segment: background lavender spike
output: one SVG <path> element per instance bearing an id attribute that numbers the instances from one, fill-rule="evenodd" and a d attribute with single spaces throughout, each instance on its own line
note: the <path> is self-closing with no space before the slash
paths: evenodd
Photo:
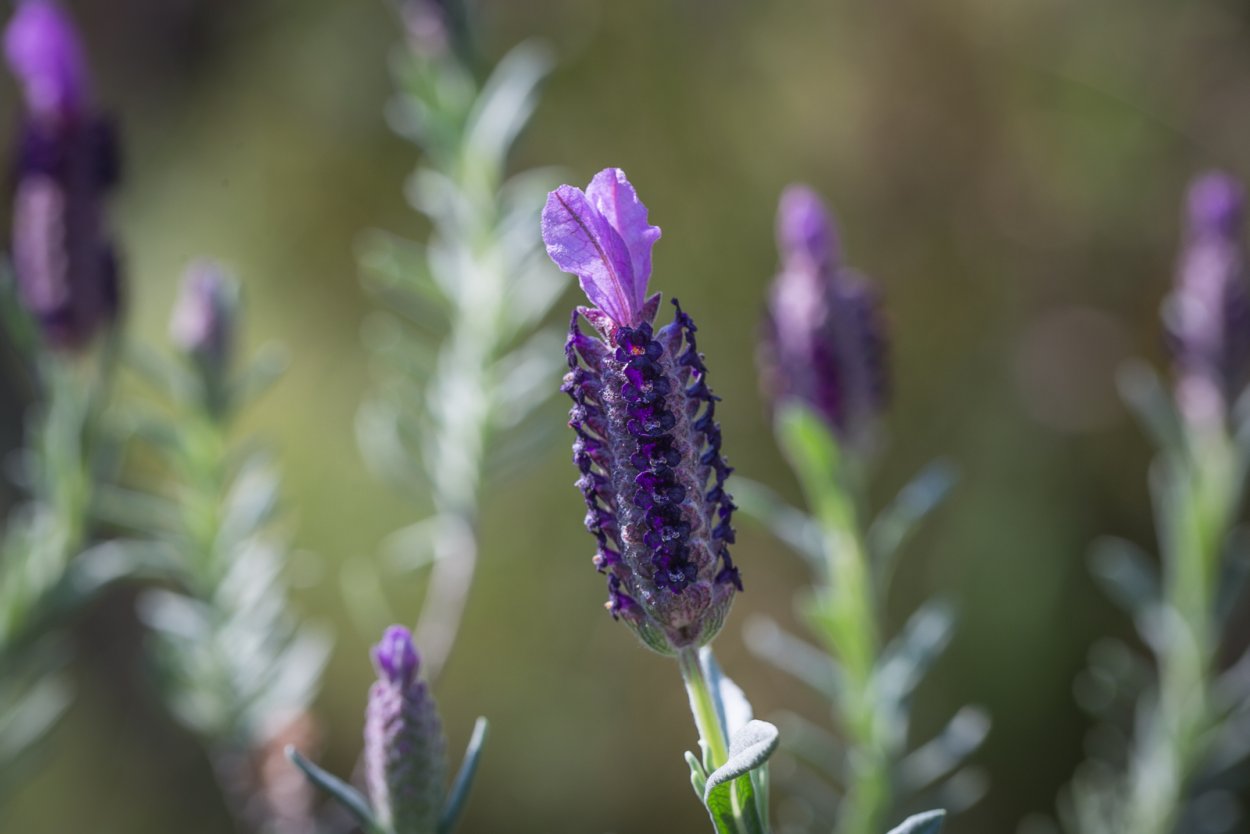
<path id="1" fill-rule="evenodd" d="M 774 409 L 788 400 L 797 400 L 816 410 L 835 428 L 844 442 L 863 448 L 871 443 L 875 420 L 888 399 L 888 348 L 879 296 L 875 288 L 841 263 L 836 228 L 820 197 L 807 186 L 797 185 L 787 188 L 780 200 L 777 219 L 777 241 L 782 263 L 771 290 L 759 352 L 762 386 Z"/>
<path id="2" fill-rule="evenodd" d="M 1195 179 L 1189 188 L 1185 209 L 1184 246 L 1180 256 L 1175 288 L 1165 304 L 1164 319 L 1175 359 L 1178 404 L 1186 419 L 1195 425 L 1214 425 L 1224 421 L 1231 401 L 1245 382 L 1250 352 L 1250 289 L 1247 285 L 1245 253 L 1241 238 L 1245 216 L 1245 193 L 1242 185 L 1229 175 L 1213 171 Z"/>
<path id="3" fill-rule="evenodd" d="M 13 260 L 19 296 L 51 346 L 69 349 L 83 347 L 102 326 L 112 321 L 118 313 L 120 291 L 117 259 L 105 220 L 105 200 L 117 181 L 117 152 L 111 124 L 95 110 L 87 86 L 86 61 L 74 28 L 59 5 L 51 0 L 23 0 L 5 33 L 5 52 L 12 69 L 22 83 L 26 105 L 17 156 L 13 220 Z"/>

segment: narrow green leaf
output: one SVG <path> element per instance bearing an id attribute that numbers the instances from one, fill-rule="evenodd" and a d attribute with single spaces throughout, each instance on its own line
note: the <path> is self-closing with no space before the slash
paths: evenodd
<path id="1" fill-rule="evenodd" d="M 934 810 L 911 816 L 897 827 L 891 830 L 888 834 L 938 834 L 942 829 L 946 812 L 942 810 Z"/>
<path id="2" fill-rule="evenodd" d="M 373 834 L 386 834 L 375 820 L 366 800 L 362 794 L 350 785 L 322 769 L 301 755 L 291 744 L 285 748 L 286 757 L 299 768 L 314 785 L 327 793 L 335 799 Z"/>
<path id="3" fill-rule="evenodd" d="M 941 504 L 958 480 L 958 470 L 951 462 L 939 460 L 928 465 L 905 486 L 873 522 L 867 534 L 868 550 L 873 560 L 873 567 L 878 591 L 883 594 L 888 587 L 899 552 L 923 520 Z"/>
<path id="4" fill-rule="evenodd" d="M 777 747 L 779 735 L 776 727 L 767 722 L 752 719 L 730 739 L 729 760 L 707 777 L 704 794 L 704 803 L 718 832 L 756 834 L 762 834 L 768 828 L 755 798 L 755 787 L 751 777 L 751 771 L 763 767 Z"/>
<path id="5" fill-rule="evenodd" d="M 733 485 L 734 499 L 740 510 L 748 517 L 769 529 L 775 537 L 793 549 L 819 574 L 825 570 L 825 558 L 822 534 L 817 524 L 804 512 L 792 506 L 771 488 L 761 483 L 735 474 Z"/>
<path id="6" fill-rule="evenodd" d="M 437 828 L 438 834 L 449 834 L 454 828 L 462 812 L 477 769 L 479 757 L 488 732 L 489 722 L 485 717 L 479 717 L 476 722 L 460 769 L 452 785 Z"/>
<path id="7" fill-rule="evenodd" d="M 1172 399 L 1154 370 L 1144 362 L 1130 361 L 1123 366 L 1117 376 L 1117 380 L 1121 395 L 1138 419 L 1145 431 L 1161 450 L 1175 452 L 1185 448 L 1184 431 Z"/>
<path id="8" fill-rule="evenodd" d="M 696 795 L 702 800 L 705 792 L 707 775 L 699 759 L 691 751 L 686 751 L 684 755 L 685 760 L 690 769 L 691 783 Z"/>

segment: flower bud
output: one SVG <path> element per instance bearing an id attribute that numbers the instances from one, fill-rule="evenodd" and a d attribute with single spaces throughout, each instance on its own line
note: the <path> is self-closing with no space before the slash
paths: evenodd
<path id="1" fill-rule="evenodd" d="M 762 386 L 773 407 L 797 399 L 823 416 L 844 442 L 861 447 L 868 446 L 877 417 L 888 399 L 887 345 L 877 291 L 861 277 L 841 265 L 835 226 L 819 197 L 806 186 L 792 186 L 783 193 L 779 206 L 777 236 L 782 263 L 770 293 L 759 354 Z"/>
<path id="2" fill-rule="evenodd" d="M 185 273 L 181 293 L 175 305 L 170 323 L 170 338 L 178 348 L 207 368 L 222 369 L 228 365 L 232 353 L 237 320 L 238 290 L 237 282 L 219 263 L 209 260 L 199 260 L 190 265 Z"/>
<path id="3" fill-rule="evenodd" d="M 119 306 L 119 280 L 116 256 L 104 220 L 105 197 L 116 183 L 118 172 L 116 145 L 111 125 L 93 110 L 87 86 L 86 62 L 74 27 L 60 6 L 52 0 L 23 0 L 5 31 L 5 53 L 11 68 L 23 87 L 26 109 L 17 155 L 13 215 L 12 254 L 19 299 L 38 324 L 46 340 L 53 348 L 77 348 L 87 343 L 99 328 L 115 319 Z"/>
<path id="4" fill-rule="evenodd" d="M 727 549 L 734 539 L 731 517 L 735 507 L 724 485 L 731 470 L 720 455 L 721 433 L 714 416 L 716 398 L 706 384 L 706 369 L 696 346 L 694 321 L 677 306 L 674 321 L 657 332 L 652 328 L 660 296 L 646 297 L 653 245 L 661 230 L 647 223 L 647 212 L 621 170 L 607 169 L 595 177 L 585 192 L 565 185 L 551 194 L 543 215 L 543 235 L 551 258 L 564 270 L 576 275 L 595 308 L 578 307 L 572 317 L 566 349 L 569 369 L 562 388 L 574 401 L 569 424 L 575 430 L 574 460 L 581 474 L 578 484 L 587 506 L 586 526 L 599 542 L 594 564 L 608 575 L 610 613 L 630 625 L 649 647 L 666 654 L 708 643 L 720 629 L 741 581 Z M 595 329 L 594 337 L 583 333 L 578 324 L 583 318 Z"/>
<path id="5" fill-rule="evenodd" d="M 373 648 L 372 655 L 378 677 L 369 694 L 364 735 L 364 767 L 368 794 L 375 817 L 385 830 L 400 834 L 430 834 L 436 829 L 442 802 L 446 773 L 445 741 L 435 704 L 424 682 L 418 679 L 419 659 L 409 630 L 395 624 L 387 629 L 381 641 Z"/>

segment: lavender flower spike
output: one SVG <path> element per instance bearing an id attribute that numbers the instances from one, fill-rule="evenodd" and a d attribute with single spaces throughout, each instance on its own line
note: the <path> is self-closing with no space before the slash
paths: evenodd
<path id="1" fill-rule="evenodd" d="M 445 741 L 434 701 L 424 682 L 418 679 L 419 659 L 409 631 L 404 626 L 390 626 L 372 653 L 378 676 L 369 693 L 364 734 L 364 769 L 370 803 L 376 820 L 385 830 L 394 834 L 429 834 L 436 830 L 443 795 L 446 771 Z"/>
<path id="2" fill-rule="evenodd" d="M 661 230 L 647 223 L 647 211 L 620 169 L 608 169 L 597 174 L 585 193 L 566 184 L 550 194 L 541 222 L 548 253 L 560 268 L 577 276 L 594 308 L 578 307 L 573 314 L 566 349 L 569 366 L 562 388 L 574 401 L 569 424 L 575 430 L 574 460 L 581 473 L 578 483 L 588 508 L 585 524 L 599 542 L 594 564 L 608 575 L 609 612 L 632 627 L 648 646 L 666 655 L 708 643 L 720 629 L 741 581 L 727 549 L 735 538 L 730 518 L 735 507 L 724 485 L 731 470 L 720 455 L 721 433 L 714 419 L 715 396 L 709 390 L 692 319 L 677 306 L 674 321 L 657 332 L 652 329 L 660 295 L 645 296 L 651 269 L 651 249 Z M 597 333 L 587 336 L 578 325 L 583 317 Z"/>
<path id="3" fill-rule="evenodd" d="M 887 347 L 877 291 L 862 278 L 842 265 L 834 223 L 819 196 L 807 186 L 796 185 L 788 187 L 781 197 L 777 219 L 777 240 L 782 263 L 773 285 L 765 320 L 759 358 L 763 388 L 775 407 L 787 401 L 800 401 L 823 416 L 844 442 L 862 447 L 869 443 L 876 418 L 888 397 Z"/>
<path id="4" fill-rule="evenodd" d="M 1208 426 L 1222 424 L 1231 399 L 1244 382 L 1250 359 L 1250 296 L 1246 283 L 1246 262 L 1240 235 L 1244 224 L 1245 193 L 1241 185 L 1229 175 L 1212 172 L 1198 178 L 1190 185 L 1186 210 L 1185 238 L 1175 288 L 1165 305 L 1164 318 L 1170 336 L 1178 374 L 1177 389 L 1179 406 L 1190 424 Z"/>
<path id="5" fill-rule="evenodd" d="M 116 148 L 110 124 L 93 110 L 87 86 L 86 62 L 74 27 L 60 6 L 52 0 L 23 0 L 5 31 L 5 54 L 25 94 L 26 112 L 16 159 L 16 191 L 14 196 L 12 252 L 19 298 L 39 325 L 47 342 L 55 348 L 79 348 L 118 313 L 119 293 L 116 258 L 104 224 L 104 199 L 117 180 Z"/>

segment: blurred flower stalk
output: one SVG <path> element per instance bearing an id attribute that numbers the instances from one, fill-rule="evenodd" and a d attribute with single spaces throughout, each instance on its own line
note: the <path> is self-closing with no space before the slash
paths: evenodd
<path id="1" fill-rule="evenodd" d="M 83 552 L 91 542 L 97 489 L 116 463 L 116 445 L 105 424 L 117 355 L 115 322 L 119 312 L 119 277 L 105 219 L 106 199 L 117 180 L 117 161 L 111 126 L 94 105 L 85 53 L 72 24 L 58 4 L 45 0 L 20 2 L 4 33 L 5 57 L 22 90 L 24 105 L 14 168 L 12 271 L 5 275 L 3 299 L 6 329 L 29 366 L 36 401 L 26 421 L 28 443 L 19 456 L 18 478 L 27 500 L 6 519 L 0 556 L 0 773 L 13 773 L 14 760 L 36 742 L 61 711 L 69 694 L 54 672 L 61 662 L 56 629 L 112 577 L 114 566 Z"/>
<path id="2" fill-rule="evenodd" d="M 805 682 L 832 704 L 837 736 L 792 713 L 781 718 L 784 747 L 828 785 L 803 797 L 815 819 L 835 821 L 831 829 L 842 834 L 875 834 L 895 807 L 928 790 L 946 806 L 959 809 L 980 795 L 979 776 L 961 766 L 989 730 L 986 716 L 974 707 L 961 710 L 938 737 L 909 752 L 909 705 L 913 692 L 948 641 L 953 621 L 947 604 L 932 599 L 913 614 L 900 635 L 887 642 L 882 632 L 887 593 L 898 553 L 917 523 L 936 507 L 954 481 L 948 466 L 938 463 L 919 476 L 871 525 L 867 523 L 866 476 L 887 394 L 886 339 L 876 289 L 843 264 L 835 227 L 819 196 L 805 186 L 791 186 L 781 197 L 776 226 L 781 263 L 769 300 L 760 350 L 761 382 L 771 404 L 778 443 L 797 478 L 809 511 L 789 507 L 775 491 L 755 482 L 739 481 L 737 493 L 746 513 L 762 521 L 806 559 L 814 575 L 812 590 L 798 600 L 799 612 L 819 641 L 816 647 L 785 631 L 772 619 L 758 618 L 747 624 L 747 645 L 761 658 Z"/>
<path id="3" fill-rule="evenodd" d="M 281 759 L 287 743 L 315 744 L 317 725 L 308 711 L 329 652 L 329 635 L 301 624 L 293 612 L 285 573 L 290 556 L 285 533 L 275 528 L 281 506 L 279 477 L 267 454 L 251 445 L 235 446 L 229 434 L 242 408 L 277 378 L 282 364 L 271 351 L 238 369 L 235 360 L 240 319 L 238 282 L 218 264 L 204 259 L 189 266 L 171 321 L 170 335 L 178 356 L 174 362 L 153 350 L 132 350 L 133 364 L 169 404 L 168 412 L 133 405 L 128 414 L 136 436 L 148 443 L 164 467 L 167 482 L 159 492 L 140 492 L 116 486 L 104 491 L 102 506 L 116 525 L 138 532 L 139 538 L 117 542 L 117 546 L 151 551 L 152 559 L 169 565 L 172 587 L 147 589 L 139 597 L 139 615 L 151 630 L 150 654 L 158 690 L 173 715 L 200 739 L 213 761 L 228 802 L 245 829 L 273 834 L 308 834 L 316 830 L 310 792 Z"/>
<path id="4" fill-rule="evenodd" d="M 1245 472 L 1250 464 L 1250 423 L 1244 393 L 1250 362 L 1250 300 L 1244 244 L 1245 196 L 1242 186 L 1228 175 L 1213 172 L 1195 180 L 1188 193 L 1183 244 L 1175 286 L 1164 307 L 1163 318 L 1175 358 L 1172 392 L 1144 365 L 1131 366 L 1122 377 L 1122 388 L 1159 450 L 1150 473 L 1162 572 L 1132 543 L 1116 539 L 1103 540 L 1093 554 L 1093 569 L 1112 597 L 1127 607 L 1153 660 L 1153 666 L 1123 645 L 1106 641 L 1096 644 L 1092 666 L 1080 684 L 1087 701 L 1107 719 L 1122 724 L 1131 746 L 1085 764 L 1061 807 L 1067 828 L 1087 834 L 1160 834 L 1232 830 L 1237 818 L 1230 769 L 1250 755 L 1250 654 L 1222 671 L 1221 655 L 1227 623 L 1250 572 L 1236 525 L 1244 497 Z"/>
<path id="5" fill-rule="evenodd" d="M 506 160 L 535 108 L 538 87 L 551 65 L 545 50 L 523 43 L 505 56 L 484 81 L 478 79 L 468 11 L 459 1 L 407 0 L 395 3 L 409 37 L 394 66 L 400 91 L 388 111 L 393 128 L 422 151 L 421 163 L 406 188 L 409 201 L 431 224 L 424 245 L 383 232 L 369 235 L 360 258 L 367 284 L 386 309 L 366 326 L 366 341 L 374 355 L 380 383 L 374 397 L 362 407 L 358 424 L 360 444 L 370 466 L 418 500 L 431 502 L 434 515 L 394 535 L 391 549 L 405 570 L 431 565 L 415 637 L 423 652 L 426 675 L 433 681 L 446 663 L 464 611 L 478 559 L 478 522 L 484 479 L 515 472 L 533 458 L 553 432 L 540 421 L 526 421 L 549 395 L 547 381 L 555 370 L 555 335 L 537 328 L 564 288 L 545 262 L 532 229 L 551 175 L 542 170 L 508 176 Z M 347 575 L 349 597 L 360 598 L 375 572 L 371 566 Z"/>

